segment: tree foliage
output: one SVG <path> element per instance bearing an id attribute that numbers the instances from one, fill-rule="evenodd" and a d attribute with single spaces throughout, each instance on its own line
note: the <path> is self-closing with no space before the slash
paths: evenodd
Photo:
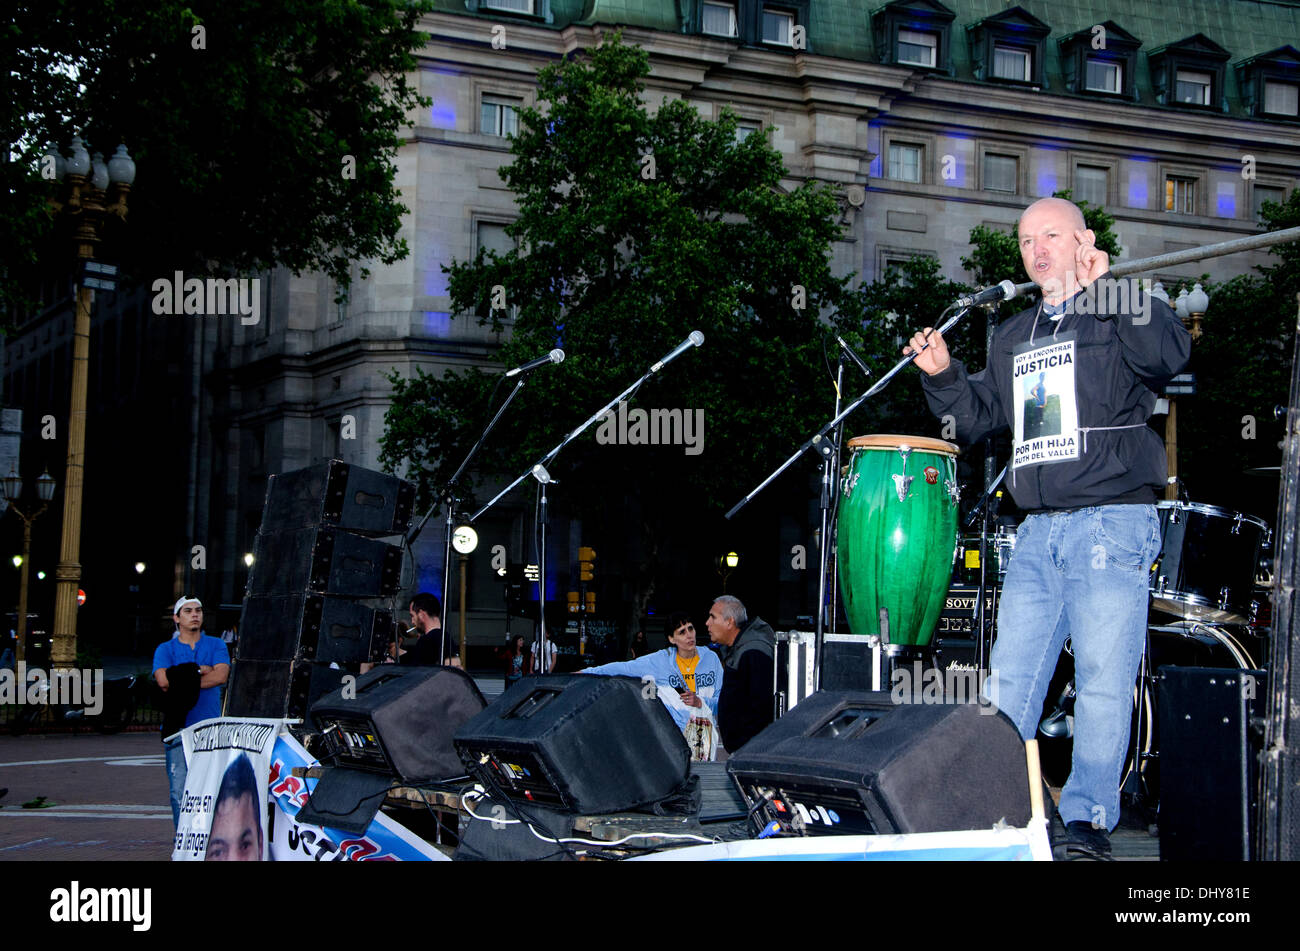
<path id="1" fill-rule="evenodd" d="M 407 252 L 400 231 L 404 208 L 393 182 L 395 153 L 410 111 L 425 102 L 410 84 L 419 15 L 431 7 L 429 0 L 115 0 L 86 3 L 20 0 L 5 27 L 10 55 L 10 93 L 0 106 L 11 161 L 2 168 L 9 200 L 3 211 L 6 270 L 0 273 L 0 293 L 14 302 L 26 263 L 36 260 L 50 229 L 44 206 L 55 186 L 39 177 L 39 158 L 52 145 L 65 152 L 74 132 L 108 159 L 119 143 L 126 143 L 139 168 L 129 204 L 129 222 L 103 251 L 143 277 L 173 269 L 244 271 L 280 265 L 299 271 L 319 268 L 346 285 L 354 259 L 397 260 Z"/>
<path id="2" fill-rule="evenodd" d="M 735 116 L 706 121 L 687 102 L 665 100 L 651 111 L 643 101 L 648 54 L 614 36 L 587 52 L 543 69 L 538 76 L 538 108 L 522 108 L 510 163 L 500 173 L 515 194 L 520 217 L 506 229 L 519 247 L 502 255 L 487 251 L 445 267 L 456 318 L 514 324 L 499 359 L 512 366 L 560 345 L 568 359 L 534 373 L 483 452 L 481 469 L 491 472 L 519 472 L 696 330 L 705 341 L 653 376 L 629 407 L 704 411 L 704 451 L 688 455 L 683 446 L 603 445 L 590 430 L 564 450 L 552 471 L 561 481 L 564 504 L 591 521 L 622 519 L 625 504 L 641 517 L 632 530 L 652 548 L 641 582 L 654 573 L 654 540 L 701 513 L 720 513 L 830 415 L 834 395 L 824 372 L 822 312 L 843 302 L 847 283 L 831 272 L 830 245 L 840 234 L 839 206 L 832 190 L 814 183 L 787 188 L 780 156 L 761 133 L 737 139 Z M 446 480 L 501 397 L 494 375 L 454 371 L 437 380 L 420 371 L 409 381 L 397 380 L 380 458 L 391 470 L 406 464 L 419 468 L 425 494 Z"/>
<path id="3" fill-rule="evenodd" d="M 1203 320 L 1204 334 L 1193 346 L 1188 369 L 1196 375 L 1197 393 L 1178 399 L 1179 472 L 1194 500 L 1229 506 L 1272 520 L 1275 512 L 1277 481 L 1244 473 L 1249 468 L 1278 466 L 1282 455 L 1278 443 L 1284 434 L 1284 424 L 1274 418 L 1273 407 L 1287 405 L 1291 376 L 1300 276 L 1300 242 L 1273 246 L 1271 254 L 1275 262 L 1220 283 L 1205 282 L 1211 305 Z M 1284 202 L 1265 202 L 1261 213 L 1268 231 L 1300 226 L 1300 193 L 1297 189 Z M 1179 288 L 1168 288 L 1172 298 Z"/>

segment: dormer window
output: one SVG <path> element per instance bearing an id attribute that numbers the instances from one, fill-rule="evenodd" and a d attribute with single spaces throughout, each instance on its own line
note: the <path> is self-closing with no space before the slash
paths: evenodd
<path id="1" fill-rule="evenodd" d="M 791 47 L 793 33 L 796 22 L 794 13 L 786 10 L 766 8 L 762 11 L 762 30 L 761 37 L 763 43 Z"/>
<path id="2" fill-rule="evenodd" d="M 551 12 L 551 0 L 465 0 L 465 7 L 472 13 L 501 14 L 511 14 L 519 17 L 551 23 L 555 21 Z"/>
<path id="3" fill-rule="evenodd" d="M 872 14 L 872 26 L 877 56 L 881 62 L 919 69 L 930 69 L 951 73 L 949 50 L 951 27 L 956 15 L 937 0 L 894 0 Z"/>
<path id="4" fill-rule="evenodd" d="M 1208 106 L 1212 104 L 1213 81 L 1214 77 L 1212 73 L 1190 70 L 1176 70 L 1175 101 L 1179 103 Z"/>
<path id="5" fill-rule="evenodd" d="M 1263 112 L 1267 114 L 1295 118 L 1300 112 L 1300 88 L 1297 84 L 1272 81 L 1265 81 L 1264 86 L 1264 95 Z"/>
<path id="6" fill-rule="evenodd" d="M 1031 50 L 998 44 L 994 46 L 993 78 L 1024 82 L 1031 82 L 1033 74 L 1033 55 Z"/>
<path id="7" fill-rule="evenodd" d="M 1163 104 L 1194 108 L 1219 110 L 1223 108 L 1225 71 L 1229 53 L 1215 42 L 1201 33 L 1151 51 L 1148 55 L 1152 84 L 1156 91 L 1158 101 Z"/>
<path id="8" fill-rule="evenodd" d="M 1018 5 L 984 19 L 968 28 L 968 36 L 971 40 L 974 71 L 977 79 L 1037 86 L 1044 86 L 1044 64 L 1045 42 L 1051 28 Z"/>
<path id="9" fill-rule="evenodd" d="M 1251 58 L 1236 65 L 1247 109 L 1256 117 L 1294 121 L 1300 118 L 1300 51 L 1288 45 Z"/>
<path id="10" fill-rule="evenodd" d="M 732 3 L 725 3 L 709 2 L 705 0 L 701 6 L 701 31 L 706 34 L 723 37 L 733 38 L 737 36 L 737 22 L 736 5 Z"/>
<path id="11" fill-rule="evenodd" d="M 898 41 L 898 63 L 933 68 L 937 65 L 937 54 L 938 38 L 935 34 L 908 30 L 900 30 Z"/>
<path id="12" fill-rule="evenodd" d="M 1098 57 L 1088 57 L 1086 61 L 1085 80 L 1085 90 L 1115 94 L 1122 92 L 1123 86 L 1123 65 L 1119 63 Z"/>
<path id="13" fill-rule="evenodd" d="M 1063 38 L 1059 42 L 1061 68 L 1067 91 L 1098 97 L 1121 97 L 1131 100 L 1137 100 L 1135 79 L 1136 71 L 1136 54 L 1142 42 L 1113 21 L 1109 20 Z"/>

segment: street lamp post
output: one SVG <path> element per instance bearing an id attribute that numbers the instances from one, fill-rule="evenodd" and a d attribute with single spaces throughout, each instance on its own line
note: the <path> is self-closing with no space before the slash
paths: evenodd
<path id="1" fill-rule="evenodd" d="M 68 426 L 68 440 L 60 558 L 56 568 L 56 592 L 51 666 L 56 670 L 74 667 L 77 648 L 77 597 L 81 575 L 79 559 L 82 507 L 89 354 L 90 318 L 93 290 L 83 275 L 79 275 L 73 342 L 73 361 Z M 128 195 L 135 176 L 135 165 L 124 145 L 119 145 L 112 159 L 106 163 L 98 152 L 93 161 L 79 136 L 73 137 L 68 158 L 51 152 L 57 178 L 62 184 L 61 197 L 49 202 L 55 215 L 66 215 L 73 224 L 79 268 L 84 269 L 93 258 L 105 222 L 111 217 L 126 219 Z"/>
<path id="2" fill-rule="evenodd" d="M 25 642 L 27 622 L 27 598 L 30 566 L 31 528 L 35 519 L 45 512 L 56 486 L 55 480 L 46 472 L 37 480 L 37 492 L 40 506 L 31 512 L 24 512 L 17 504 L 21 497 L 23 485 L 21 476 L 12 468 L 10 474 L 0 482 L 9 507 L 24 523 L 22 553 L 18 559 L 20 571 L 17 629 L 17 643 L 15 649 L 15 658 L 18 663 L 25 660 Z"/>
<path id="3" fill-rule="evenodd" d="M 718 566 L 718 571 L 722 579 L 722 593 L 725 594 L 727 583 L 731 573 L 738 567 L 739 561 L 739 556 L 736 552 L 732 551 L 719 557 L 717 562 Z"/>

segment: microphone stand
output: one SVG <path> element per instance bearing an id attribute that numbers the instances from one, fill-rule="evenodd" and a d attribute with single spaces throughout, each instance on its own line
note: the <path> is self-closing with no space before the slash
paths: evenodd
<path id="1" fill-rule="evenodd" d="M 539 659 L 544 670 L 548 667 L 546 626 L 545 621 L 546 591 L 545 524 L 546 516 L 546 484 L 552 481 L 546 468 L 564 448 L 593 424 L 607 415 L 622 401 L 632 395 L 654 374 L 686 351 L 683 347 L 652 365 L 642 376 L 590 416 L 540 459 L 517 477 L 477 511 L 469 517 L 468 521 L 473 522 L 477 520 L 503 497 L 531 475 L 538 479 L 541 486 L 539 532 L 542 549 L 539 555 L 539 618 L 540 630 Z"/>
<path id="2" fill-rule="evenodd" d="M 525 384 L 526 375 L 521 375 L 519 380 L 443 489 L 440 500 L 446 503 L 446 516 L 444 530 L 442 592 L 444 602 L 443 606 L 440 664 L 446 657 L 446 632 L 448 628 L 448 613 L 450 577 L 450 565 L 455 505 L 459 501 L 455 496 L 455 487 L 463 473 L 507 408 Z M 436 499 L 413 531 L 407 536 L 406 543 L 409 550 L 422 531 L 438 504 Z M 459 610 L 464 611 L 464 605 L 458 605 Z"/>
<path id="3" fill-rule="evenodd" d="M 818 592 L 818 601 L 815 632 L 815 647 L 813 659 L 813 683 L 819 687 L 823 660 L 824 637 L 826 624 L 828 593 L 829 553 L 831 541 L 831 527 L 829 514 L 837 494 L 833 491 L 837 484 L 836 478 L 842 433 L 842 425 L 835 433 L 830 453 L 823 457 L 820 497 L 820 530 Z M 835 391 L 835 411 L 838 416 L 842 399 L 842 387 L 844 364 L 844 356 L 841 350 L 837 367 Z"/>
<path id="4" fill-rule="evenodd" d="M 986 585 L 986 568 L 988 544 L 988 531 L 990 519 L 997 516 L 995 510 L 998 501 L 995 494 L 1008 468 L 1004 466 L 1002 470 L 992 482 L 977 506 L 971 513 L 963 527 L 969 529 L 977 517 L 981 517 L 981 528 L 979 549 L 980 569 L 977 593 L 975 621 L 976 643 L 976 666 L 977 676 L 988 668 L 986 664 L 991 648 L 991 632 L 991 628 L 986 632 L 987 622 L 985 607 Z"/>
<path id="5" fill-rule="evenodd" d="M 904 357 L 873 386 L 854 400 L 800 447 L 776 469 L 726 513 L 725 517 L 730 520 L 746 505 L 806 452 L 814 448 L 826 459 L 834 452 L 834 447 L 826 437 L 837 426 L 868 399 L 884 388 L 892 378 L 915 359 L 919 351 Z M 972 308 L 968 306 L 960 309 L 937 330 L 941 334 L 945 333 L 960 321 Z"/>

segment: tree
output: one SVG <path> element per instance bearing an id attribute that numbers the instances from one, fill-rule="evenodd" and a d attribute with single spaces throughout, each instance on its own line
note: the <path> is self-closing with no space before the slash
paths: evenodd
<path id="1" fill-rule="evenodd" d="M 558 463 L 563 499 L 593 530 L 643 540 L 644 559 L 634 574 L 633 621 L 641 615 L 662 568 L 663 538 L 698 519 L 714 518 L 829 416 L 834 397 L 823 368 L 820 312 L 844 302 L 847 283 L 830 272 L 830 244 L 840 234 L 838 200 L 826 186 L 805 184 L 786 190 L 781 159 L 761 133 L 738 140 L 734 115 L 708 122 L 683 101 L 664 101 L 652 112 L 642 101 L 649 57 L 613 36 L 585 54 L 545 68 L 538 76 L 538 108 L 523 108 L 503 178 L 516 195 L 520 218 L 506 229 L 519 247 L 503 255 L 487 252 L 446 266 L 457 319 L 478 319 L 500 328 L 511 309 L 514 329 L 499 355 L 510 366 L 560 345 L 569 356 L 563 363 L 535 374 L 483 452 L 482 471 L 519 472 L 697 328 L 706 340 L 653 377 L 631 407 L 702 412 L 705 427 L 698 455 L 685 446 L 605 445 L 592 430 L 564 450 Z M 411 381 L 396 380 L 380 458 L 391 471 L 405 465 L 419 471 L 424 492 L 446 480 L 498 399 L 489 393 L 496 376 L 470 371 L 434 379 L 421 371 Z"/>
<path id="2" fill-rule="evenodd" d="M 902 356 L 901 350 L 913 333 L 928 326 L 938 326 L 945 309 L 958 298 L 971 292 L 968 285 L 942 278 L 938 259 L 919 254 L 897 267 L 890 267 L 881 278 L 858 287 L 853 307 L 846 308 L 839 322 L 841 332 L 878 374 L 888 371 Z M 886 431 L 940 436 L 940 422 L 928 411 L 920 385 L 912 378 L 917 371 L 908 367 L 893 383 L 866 403 L 849 421 L 856 432 Z M 975 315 L 960 322 L 946 337 L 953 352 L 961 354 L 975 370 L 984 360 L 984 320 Z M 851 386 L 849 392 L 856 392 L 865 387 Z"/>
<path id="3" fill-rule="evenodd" d="M 139 277 L 179 270 L 246 271 L 281 265 L 298 272 L 319 268 L 346 286 L 353 261 L 362 258 L 391 263 L 408 252 L 399 231 L 405 210 L 393 183 L 395 154 L 410 111 L 426 102 L 408 82 L 415 63 L 411 50 L 423 39 L 415 27 L 431 0 L 369 0 L 102 0 L 96 3 L 20 0 L 8 23 L 10 88 L 1 107 L 10 159 L 1 169 L 10 200 L 2 211 L 6 269 L 0 272 L 0 304 L 20 300 L 20 283 L 50 234 L 45 205 L 53 186 L 40 175 L 40 157 L 53 145 L 64 151 L 75 132 L 108 158 L 120 141 L 127 144 L 140 170 L 130 198 L 129 223 L 106 249 Z"/>
<path id="4" fill-rule="evenodd" d="M 1227 506 L 1271 520 L 1276 510 L 1277 480 L 1243 473 L 1248 469 L 1277 466 L 1282 456 L 1277 442 L 1284 436 L 1285 425 L 1274 418 L 1273 407 L 1287 405 L 1295 336 L 1296 296 L 1300 291 L 1300 242 L 1273 246 L 1274 263 L 1257 267 L 1254 274 L 1243 274 L 1216 284 L 1205 282 L 1211 305 L 1203 321 L 1204 336 L 1193 344 L 1188 370 L 1196 375 L 1197 393 L 1178 399 L 1179 472 L 1193 500 Z M 1300 226 L 1300 189 L 1281 202 L 1266 202 L 1262 210 L 1263 222 L 1268 231 Z"/>

